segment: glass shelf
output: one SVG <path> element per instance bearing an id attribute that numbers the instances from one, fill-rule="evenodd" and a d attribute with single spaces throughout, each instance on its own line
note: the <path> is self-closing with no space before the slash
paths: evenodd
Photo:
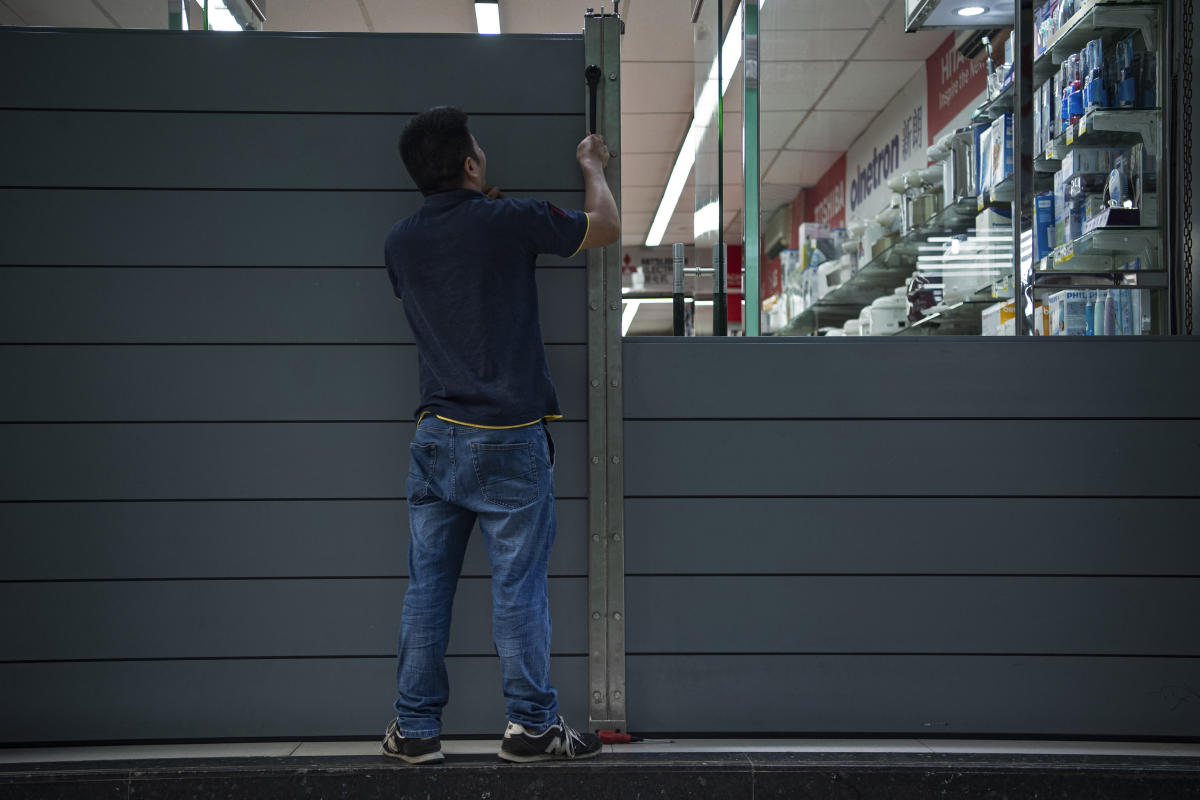
<path id="1" fill-rule="evenodd" d="M 1100 147 L 1126 145 L 1142 142 L 1150 155 L 1157 157 L 1161 132 L 1162 111 L 1157 108 L 1130 108 L 1126 109 L 1096 109 L 1083 116 L 1078 123 L 1069 127 L 1047 145 L 1044 157 L 1038 160 L 1050 162 L 1060 160 L 1074 147 Z"/>
<path id="2" fill-rule="evenodd" d="M 1071 242 L 1056 248 L 1050 257 L 1042 261 L 1045 271 L 1064 270 L 1074 272 L 1123 272 L 1161 269 L 1162 262 L 1159 256 L 1161 232 L 1157 227 L 1097 227 Z M 1139 270 L 1121 269 L 1136 256 L 1142 260 Z"/>
<path id="3" fill-rule="evenodd" d="M 841 324 L 858 316 L 861 309 L 880 297 L 890 294 L 908 278 L 915 268 L 919 252 L 918 246 L 932 236 L 964 233 L 973 223 L 975 198 L 966 198 L 945 208 L 903 236 L 891 247 L 859 268 L 845 283 L 828 291 L 821 299 L 797 315 L 779 332 L 783 335 L 800 335 L 815 334 L 819 323 L 821 327 Z"/>

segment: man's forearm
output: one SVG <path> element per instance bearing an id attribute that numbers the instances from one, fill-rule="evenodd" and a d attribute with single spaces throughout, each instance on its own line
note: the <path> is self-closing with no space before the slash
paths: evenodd
<path id="1" fill-rule="evenodd" d="M 582 168 L 585 185 L 584 209 L 588 214 L 591 225 L 606 230 L 612 230 L 614 239 L 618 234 L 620 225 L 618 212 L 615 200 L 607 183 L 603 168 L 598 165 L 590 164 Z"/>

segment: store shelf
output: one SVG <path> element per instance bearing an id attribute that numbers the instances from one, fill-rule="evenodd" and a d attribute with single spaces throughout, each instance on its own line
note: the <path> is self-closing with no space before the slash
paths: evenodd
<path id="1" fill-rule="evenodd" d="M 1167 287 L 1167 274 L 1160 270 L 1114 270 L 1102 272 L 1068 272 L 1060 270 L 1039 270 L 1035 272 L 1031 282 L 1032 287 L 1038 291 L 1052 291 L 1070 288 L 1123 288 L 1159 289 Z"/>
<path id="2" fill-rule="evenodd" d="M 1010 83 L 994 98 L 979 106 L 971 116 L 972 121 L 983 121 L 994 120 L 1002 114 L 1011 111 L 1013 107 L 1014 84 Z"/>
<path id="3" fill-rule="evenodd" d="M 919 252 L 918 246 L 931 236 L 962 233 L 974 222 L 974 198 L 967 198 L 943 210 L 902 237 L 890 248 L 860 267 L 848 281 L 830 291 L 816 303 L 795 317 L 780 332 L 786 335 L 802 335 L 815 333 L 818 327 L 838 325 L 857 317 L 862 308 L 878 298 L 891 293 L 907 279 L 914 270 Z"/>
<path id="4" fill-rule="evenodd" d="M 1008 208 L 1011 204 L 1015 191 L 1013 178 L 1011 174 L 995 186 L 980 193 L 977 198 L 977 211 L 981 212 L 988 208 L 997 207 Z"/>
<path id="5" fill-rule="evenodd" d="M 1034 84 L 1039 85 L 1051 77 L 1060 64 L 1069 56 L 1082 50 L 1091 39 L 1102 38 L 1106 46 L 1128 35 L 1129 30 L 1141 31 L 1147 49 L 1153 51 L 1157 48 L 1159 11 L 1158 6 L 1141 3 L 1128 3 L 1117 0 L 1091 0 L 1083 5 L 1051 39 L 1042 55 L 1034 61 Z"/>
<path id="6" fill-rule="evenodd" d="M 1091 111 L 1049 143 L 1043 158 L 1047 160 L 1062 159 L 1074 147 L 1108 147 L 1126 145 L 1143 142 L 1149 155 L 1157 157 L 1161 135 L 1162 115 L 1161 108 L 1147 109 L 1099 109 Z"/>
<path id="7" fill-rule="evenodd" d="M 1159 253 L 1162 232 L 1156 227 L 1105 227 L 1090 231 L 1073 241 L 1055 249 L 1052 255 L 1043 261 L 1043 269 L 1049 271 L 1064 270 L 1074 272 L 1105 272 L 1124 271 L 1120 268 L 1135 257 L 1142 259 L 1142 270 L 1137 271 L 1160 269 L 1162 263 Z"/>

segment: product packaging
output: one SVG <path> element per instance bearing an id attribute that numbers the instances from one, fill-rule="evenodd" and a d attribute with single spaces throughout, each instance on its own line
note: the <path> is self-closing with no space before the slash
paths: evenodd
<path id="1" fill-rule="evenodd" d="M 1015 312 L 1016 308 L 1015 300 L 1008 300 L 999 302 L 985 308 L 981 313 L 981 336 L 1015 336 L 1016 332 Z M 1035 306 L 1033 335 L 1050 335 L 1050 317 L 1042 301 L 1036 301 Z"/>
<path id="2" fill-rule="evenodd" d="M 1115 71 L 1116 71 L 1115 105 L 1122 108 L 1135 107 L 1137 103 L 1137 80 L 1134 70 L 1134 40 L 1132 36 L 1117 42 L 1116 47 Z"/>
<path id="3" fill-rule="evenodd" d="M 1050 335 L 1084 335 L 1087 327 L 1085 323 L 1085 309 L 1087 305 L 1087 292 L 1083 290 L 1063 290 L 1050 295 L 1045 299 L 1049 307 L 1050 323 Z"/>
<path id="4" fill-rule="evenodd" d="M 1011 112 L 1005 112 L 992 122 L 990 129 L 989 154 L 991 187 L 995 187 L 1013 173 L 1013 145 L 1012 116 Z"/>
<path id="5" fill-rule="evenodd" d="M 1036 195 L 1034 202 L 1034 234 L 1033 238 L 1034 256 L 1035 261 L 1039 261 L 1050 255 L 1054 247 L 1055 211 L 1054 194 L 1049 192 Z"/>
<path id="6" fill-rule="evenodd" d="M 1108 107 L 1107 94 L 1104 77 L 1103 44 L 1102 39 L 1096 39 L 1089 42 L 1085 51 L 1086 72 L 1083 102 L 1086 111 Z"/>

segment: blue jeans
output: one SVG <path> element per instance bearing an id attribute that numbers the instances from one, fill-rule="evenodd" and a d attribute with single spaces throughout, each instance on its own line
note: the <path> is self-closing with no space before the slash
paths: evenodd
<path id="1" fill-rule="evenodd" d="M 556 531 L 553 474 L 553 443 L 544 424 L 505 430 L 488 430 L 450 423 L 429 415 L 419 423 L 410 447 L 411 462 L 406 487 L 410 519 L 409 584 L 404 601 L 398 646 L 398 697 L 395 706 L 402 736 L 425 737 L 440 735 L 442 710 L 448 700 L 449 686 L 444 661 L 450 629 L 452 605 L 470 531 L 478 520 L 492 569 L 493 639 L 499 658 L 508 719 L 539 731 L 554 722 L 558 714 L 557 693 L 549 681 L 551 624 L 548 599 L 548 562 Z"/>

